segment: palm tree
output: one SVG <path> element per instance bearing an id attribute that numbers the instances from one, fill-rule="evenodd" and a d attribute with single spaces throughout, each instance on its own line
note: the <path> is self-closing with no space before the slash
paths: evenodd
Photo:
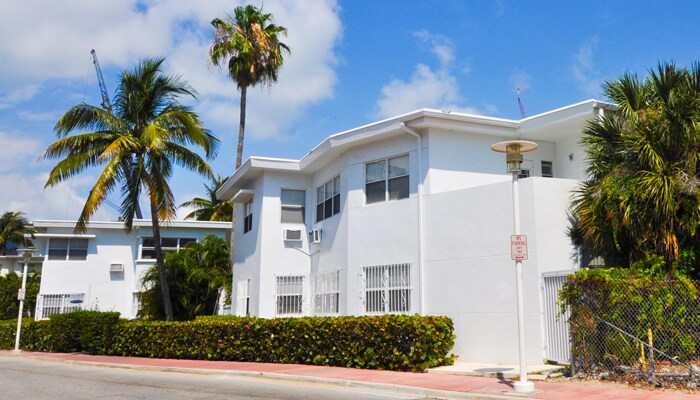
<path id="1" fill-rule="evenodd" d="M 696 63 L 690 68 L 679 68 L 671 63 L 662 63 L 644 79 L 629 73 L 604 85 L 604 92 L 617 106 L 617 110 L 591 122 L 585 127 L 582 141 L 587 151 L 589 180 L 579 186 L 574 202 L 575 232 L 594 254 L 603 256 L 608 264 L 628 266 L 653 254 L 662 255 L 670 269 L 694 263 L 695 254 L 700 254 L 700 128 L 700 66 Z"/>
<path id="2" fill-rule="evenodd" d="M 32 244 L 31 238 L 34 232 L 29 226 L 29 223 L 22 212 L 7 211 L 0 216 L 0 255 L 7 255 L 8 250 L 14 249 L 18 246 L 24 247 L 33 245 Z"/>
<path id="3" fill-rule="evenodd" d="M 156 262 L 161 280 L 166 319 L 173 320 L 172 310 L 166 278 L 160 236 L 160 221 L 168 221 L 176 215 L 176 207 L 173 194 L 168 183 L 175 165 L 189 169 L 209 178 L 213 176 L 209 165 L 196 153 L 188 149 L 189 144 L 203 149 L 208 159 L 215 156 L 220 141 L 205 128 L 199 116 L 188 107 L 181 105 L 177 100 L 182 96 L 196 97 L 196 91 L 178 76 L 163 75 L 161 68 L 164 58 L 142 60 L 132 71 L 123 71 L 113 106 L 114 115 L 102 108 L 82 103 L 69 109 L 55 125 L 54 130 L 59 139 L 45 150 L 42 158 L 60 160 L 50 173 L 45 187 L 53 186 L 92 167 L 101 167 L 102 171 L 89 194 L 76 225 L 75 232 L 85 232 L 87 222 L 114 189 L 119 187 L 122 198 L 120 209 L 127 233 L 132 229 L 134 213 L 142 190 L 146 191 L 150 206 Z"/>
<path id="4" fill-rule="evenodd" d="M 241 92 L 240 105 L 239 134 L 238 138 L 235 169 L 241 166 L 244 138 L 247 88 L 258 84 L 269 85 L 277 81 L 279 70 L 283 63 L 283 55 L 290 52 L 289 47 L 280 41 L 280 36 L 287 33 L 286 28 L 272 24 L 273 15 L 263 13 L 261 8 L 251 5 L 237 7 L 234 11 L 234 17 L 229 16 L 225 19 L 215 18 L 211 23 L 214 28 L 214 39 L 209 51 L 210 62 L 221 68 L 227 68 L 231 79 L 236 82 L 238 88 Z"/>
<path id="5" fill-rule="evenodd" d="M 233 203 L 230 201 L 225 201 L 219 200 L 216 196 L 216 192 L 226 181 L 225 177 L 218 176 L 212 180 L 212 185 L 204 184 L 207 194 L 207 198 L 196 197 L 189 201 L 182 203 L 179 207 L 191 207 L 196 209 L 185 216 L 185 219 L 195 219 L 201 221 L 232 221 L 233 209 Z"/>

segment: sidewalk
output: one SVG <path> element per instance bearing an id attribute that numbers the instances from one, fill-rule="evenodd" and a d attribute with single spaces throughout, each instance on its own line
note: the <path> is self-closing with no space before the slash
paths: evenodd
<path id="1" fill-rule="evenodd" d="M 0 351 L 0 357 L 20 357 L 67 363 L 87 363 L 110 367 L 208 374 L 228 374 L 263 377 L 276 379 L 299 380 L 368 388 L 391 393 L 459 399 L 538 399 L 576 400 L 595 399 L 633 400 L 690 400 L 699 398 L 697 394 L 687 394 L 663 391 L 649 391 L 603 387 L 595 384 L 588 385 L 542 382 L 535 382 L 535 386 L 539 393 L 529 396 L 513 393 L 510 380 L 448 373 L 415 373 L 301 365 L 196 360 L 156 359 L 129 357 L 97 356 L 73 353 L 49 353 Z"/>

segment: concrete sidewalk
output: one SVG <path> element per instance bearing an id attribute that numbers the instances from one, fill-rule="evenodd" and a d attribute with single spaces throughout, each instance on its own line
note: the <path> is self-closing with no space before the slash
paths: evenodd
<path id="1" fill-rule="evenodd" d="M 457 399 L 550 399 L 565 400 L 569 399 L 660 400 L 688 400 L 700 398 L 699 394 L 687 394 L 664 391 L 648 391 L 607 387 L 596 384 L 587 385 L 543 382 L 534 382 L 538 393 L 528 396 L 517 394 L 512 391 L 512 382 L 504 379 L 446 373 L 414 373 L 300 365 L 196 360 L 157 359 L 130 357 L 98 356 L 73 353 L 49 353 L 0 351 L 0 357 L 19 357 L 69 363 L 87 363 L 110 367 L 208 374 L 230 374 L 290 380 L 318 382 L 354 387 L 362 387 L 390 393 Z"/>

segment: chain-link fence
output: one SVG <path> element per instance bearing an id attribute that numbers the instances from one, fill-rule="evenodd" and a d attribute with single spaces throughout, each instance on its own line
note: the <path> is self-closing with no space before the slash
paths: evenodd
<path id="1" fill-rule="evenodd" d="M 603 378 L 629 380 L 646 380 L 653 384 L 666 386 L 671 385 L 696 389 L 700 387 L 700 281 L 659 281 L 635 279 L 616 280 L 607 278 L 578 280 L 574 277 L 566 283 L 562 298 L 571 310 L 570 325 L 572 364 L 572 372 L 576 375 L 597 376 Z"/>

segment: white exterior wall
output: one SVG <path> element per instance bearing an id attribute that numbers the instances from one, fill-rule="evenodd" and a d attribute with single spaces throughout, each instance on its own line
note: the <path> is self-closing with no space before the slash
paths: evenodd
<path id="1" fill-rule="evenodd" d="M 141 276 L 156 263 L 152 260 L 140 260 L 141 237 L 153 237 L 150 227 L 138 228 L 127 234 L 123 229 L 97 229 L 88 227 L 86 234 L 95 236 L 88 239 L 88 250 L 86 260 L 73 260 L 69 261 L 48 259 L 48 249 L 50 238 L 40 238 L 35 241 L 36 249 L 44 255 L 40 295 L 55 294 L 68 294 L 83 293 L 85 297 L 82 305 L 83 309 L 96 309 L 102 311 L 117 311 L 125 318 L 135 318 L 133 301 L 134 293 L 142 291 Z M 225 239 L 227 229 L 226 224 L 221 224 L 221 228 L 216 229 L 198 228 L 175 228 L 161 227 L 161 237 L 182 237 L 195 238 L 199 241 L 209 233 Z M 72 234 L 72 228 L 47 228 L 46 234 Z M 124 272 L 110 272 L 110 264 L 123 264 Z"/>

